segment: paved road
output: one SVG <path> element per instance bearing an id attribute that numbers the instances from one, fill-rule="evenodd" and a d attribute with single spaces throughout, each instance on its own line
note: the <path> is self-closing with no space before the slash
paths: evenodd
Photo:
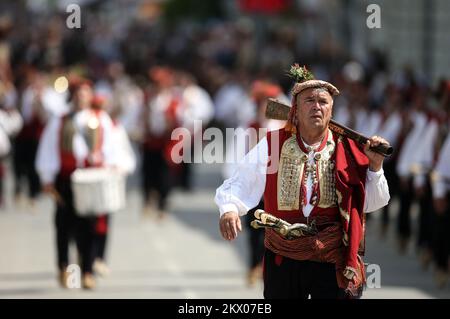
<path id="1" fill-rule="evenodd" d="M 246 236 L 245 232 L 232 244 L 220 239 L 217 227 L 217 211 L 213 201 L 214 189 L 220 182 L 219 166 L 195 166 L 194 193 L 175 191 L 170 198 L 170 215 L 162 221 L 141 215 L 141 198 L 135 188 L 129 195 L 129 210 L 114 216 L 108 254 L 108 259 L 112 272 L 108 278 L 100 279 L 96 291 L 84 291 L 80 289 L 63 290 L 57 286 L 54 251 L 53 205 L 49 198 L 42 197 L 33 209 L 23 203 L 17 206 L 9 201 L 4 209 L 0 211 L 0 287 L 0 298 L 262 298 L 262 284 L 252 288 L 246 287 L 245 276 L 247 255 Z M 433 286 L 431 270 L 421 271 L 412 248 L 406 256 L 397 256 L 391 232 L 386 240 L 378 239 L 378 218 L 374 214 L 368 227 L 366 262 L 379 264 L 381 271 L 381 288 L 366 289 L 365 298 L 450 298 L 450 289 L 438 290 Z M 8 178 L 7 191 L 11 190 L 11 182 Z"/>

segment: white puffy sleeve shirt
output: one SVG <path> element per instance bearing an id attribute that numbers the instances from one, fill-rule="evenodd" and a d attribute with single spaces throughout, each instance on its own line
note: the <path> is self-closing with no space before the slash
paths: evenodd
<path id="1" fill-rule="evenodd" d="M 54 183 L 55 179 L 61 168 L 60 155 L 60 131 L 63 118 L 54 116 L 48 121 L 45 127 L 38 146 L 35 163 L 35 167 L 40 178 L 42 184 L 50 184 Z M 88 154 L 88 148 L 82 136 L 78 133 L 76 133 L 72 141 L 72 147 L 74 155 L 77 161 L 77 166 L 81 167 Z"/>
<path id="2" fill-rule="evenodd" d="M 449 163 L 450 159 L 450 135 L 449 133 L 440 152 L 438 161 L 435 168 L 436 178 L 433 182 L 433 198 L 443 198 L 450 189 L 450 167 Z"/>

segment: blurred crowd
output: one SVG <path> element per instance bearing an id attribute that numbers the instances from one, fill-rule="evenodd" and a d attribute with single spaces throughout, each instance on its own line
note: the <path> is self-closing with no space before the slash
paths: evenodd
<path id="1" fill-rule="evenodd" d="M 379 135 L 388 140 L 396 152 L 385 160 L 384 170 L 389 183 L 391 203 L 383 212 L 380 234 L 384 236 L 389 226 L 396 228 L 399 253 L 405 253 L 409 243 L 414 241 L 423 267 L 434 265 L 437 285 L 444 287 L 448 279 L 450 212 L 446 199 L 449 190 L 450 172 L 446 161 L 450 159 L 450 80 L 441 78 L 437 84 L 426 79 L 411 66 L 398 70 L 390 69 L 389 58 L 380 52 L 374 51 L 363 61 L 354 60 L 344 48 L 328 40 L 313 42 L 304 37 L 301 43 L 295 29 L 281 27 L 267 30 L 264 41 L 255 43 L 255 28 L 249 23 L 215 20 L 201 25 L 188 21 L 172 26 L 137 19 L 129 24 L 113 24 L 89 14 L 82 29 L 67 29 L 63 16 L 57 14 L 25 24 L 15 24 L 14 20 L 4 16 L 0 20 L 0 157 L 11 159 L 13 169 L 15 203 L 26 201 L 33 202 L 43 190 L 49 192 L 43 160 L 39 161 L 39 151 L 44 148 L 42 140 L 54 118 L 62 122 L 74 115 L 74 127 L 92 127 L 90 117 L 84 119 L 80 112 L 90 110 L 99 123 L 95 128 L 105 125 L 102 142 L 105 146 L 111 140 L 109 126 L 119 125 L 130 142 L 132 152 L 124 162 L 137 160 L 145 213 L 163 218 L 167 209 L 167 199 L 173 187 L 191 190 L 191 164 L 175 164 L 169 155 L 175 143 L 171 139 L 172 129 L 183 126 L 195 134 L 194 120 L 202 120 L 202 130 L 208 127 L 231 128 L 268 127 L 262 111 L 269 96 L 289 101 L 290 80 L 285 73 L 294 62 L 308 65 L 319 79 L 327 80 L 336 85 L 342 93 L 334 102 L 334 119 L 368 136 Z M 102 165 L 107 162 L 107 150 L 98 152 L 98 140 L 94 139 L 85 152 L 69 148 L 71 167 Z M 58 266 L 62 274 L 68 261 L 64 257 L 70 220 L 59 220 Z M 65 166 L 66 157 L 61 156 L 53 174 L 60 176 Z M 85 273 L 92 273 L 93 258 L 86 257 Z M 63 135 L 56 124 L 53 135 L 62 134 L 59 151 L 63 150 Z M 77 242 L 81 247 L 80 254 L 88 255 L 86 242 Z M 411 212 L 417 201 L 419 209 L 418 217 L 413 219 Z M 89 221 L 99 230 L 106 220 Z M 87 277 L 85 284 L 87 288 L 94 287 L 93 278 Z M 251 270 L 258 265 L 258 255 L 252 257 Z M 0 180 L 4 179 L 4 168 L 0 165 Z M 135 169 L 132 164 L 127 166 L 129 174 Z M 252 247 L 261 244 L 254 237 Z M 85 234 L 89 225 L 78 229 Z M 191 152 L 188 142 L 183 152 Z M 225 177 L 230 174 L 228 167 L 224 172 Z"/>

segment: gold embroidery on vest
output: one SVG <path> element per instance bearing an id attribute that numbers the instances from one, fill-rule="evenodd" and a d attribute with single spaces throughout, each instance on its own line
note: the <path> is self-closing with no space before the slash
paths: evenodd
<path id="1" fill-rule="evenodd" d="M 338 206 L 337 205 L 336 184 L 335 179 L 335 162 L 330 159 L 335 151 L 335 144 L 333 140 L 332 132 L 329 132 L 328 137 L 327 143 L 325 147 L 320 153 L 315 153 L 318 155 L 318 160 L 319 184 L 320 194 L 318 206 L 321 208 L 326 208 Z"/>
<path id="2" fill-rule="evenodd" d="M 280 161 L 277 180 L 277 202 L 279 210 L 298 210 L 299 208 L 301 177 L 305 164 L 308 158 L 306 154 L 299 148 L 295 135 L 285 141 L 282 147 L 280 158 Z"/>
<path id="3" fill-rule="evenodd" d="M 280 164 L 278 174 L 277 192 L 278 210 L 298 210 L 301 188 L 301 181 L 306 176 L 302 176 L 304 168 L 308 161 L 308 155 L 302 151 L 297 142 L 296 136 L 292 136 L 283 143 L 280 158 Z M 318 171 L 319 175 L 315 178 L 316 183 L 318 179 L 320 194 L 317 206 L 321 208 L 337 207 L 338 197 L 336 193 L 335 172 L 335 163 L 331 159 L 335 149 L 335 143 L 333 139 L 333 134 L 329 130 L 327 143 L 324 149 L 314 155 L 316 163 L 312 167 L 318 166 Z"/>

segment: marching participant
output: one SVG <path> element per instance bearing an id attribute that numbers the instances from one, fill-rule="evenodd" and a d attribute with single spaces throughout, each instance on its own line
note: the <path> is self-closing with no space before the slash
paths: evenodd
<path id="1" fill-rule="evenodd" d="M 428 111 L 428 118 L 427 123 L 421 135 L 420 141 L 422 146 L 421 151 L 417 155 L 411 167 L 413 178 L 413 186 L 416 200 L 418 200 L 419 208 L 417 250 L 422 267 L 426 269 L 432 260 L 432 245 L 433 227 L 432 223 L 434 215 L 431 182 L 431 173 L 436 161 L 444 139 L 445 139 L 444 126 L 447 126 L 446 119 L 448 115 L 436 109 L 434 112 Z"/>
<path id="2" fill-rule="evenodd" d="M 268 131 L 277 130 L 283 127 L 287 123 L 284 121 L 275 120 L 266 118 L 265 114 L 268 98 L 276 98 L 281 101 L 289 101 L 282 91 L 281 87 L 268 81 L 255 81 L 252 85 L 251 92 L 251 96 L 256 109 L 255 120 L 248 126 L 252 129 L 256 130 L 257 134 L 257 143 L 266 135 L 259 130 L 264 127 Z M 264 207 L 265 206 L 262 197 L 257 206 L 250 210 L 246 216 L 246 225 L 249 232 L 249 241 L 251 257 L 250 260 L 250 267 L 247 279 L 250 286 L 254 285 L 257 280 L 261 280 L 262 276 L 262 265 L 264 253 L 264 232 L 261 230 L 252 228 L 250 225 L 255 211 Z M 257 144 L 249 144 L 246 153 Z"/>
<path id="3" fill-rule="evenodd" d="M 69 88 L 69 99 L 71 111 L 62 117 L 55 117 L 47 124 L 39 145 L 36 161 L 36 168 L 44 187 L 44 191 L 54 197 L 57 204 L 55 218 L 59 279 L 61 286 L 67 287 L 67 275 L 66 268 L 69 264 L 68 251 L 70 240 L 75 239 L 80 257 L 83 276 L 82 280 L 83 288 L 90 289 L 94 288 L 96 284 L 92 271 L 94 255 L 95 234 L 106 232 L 106 225 L 101 218 L 94 216 L 78 216 L 74 206 L 74 200 L 71 182 L 71 175 L 79 167 L 94 167 L 114 165 L 114 146 L 111 139 L 112 122 L 106 112 L 91 107 L 93 95 L 90 82 L 79 78 L 72 78 Z"/>
<path id="4" fill-rule="evenodd" d="M 143 197 L 145 201 L 145 212 L 152 213 L 152 205 L 156 204 L 159 219 L 165 216 L 168 196 L 173 185 L 172 164 L 170 158 L 170 147 L 172 146 L 171 133 L 174 128 L 179 126 L 179 121 L 177 114 L 180 104 L 180 92 L 175 86 L 174 70 L 164 67 L 154 67 L 149 71 L 149 75 L 155 86 L 155 91 L 148 99 L 148 104 L 145 105 L 143 117 L 145 136 L 143 144 L 143 161 L 142 165 L 143 185 Z"/>
<path id="5" fill-rule="evenodd" d="M 434 209 L 436 213 L 435 217 L 434 228 L 435 235 L 433 248 L 434 258 L 437 267 L 435 275 L 435 279 L 439 288 L 445 287 L 448 281 L 448 263 L 450 251 L 450 240 L 449 236 L 450 222 L 450 172 L 448 162 L 450 158 L 450 135 L 448 135 L 444 145 L 440 153 L 438 162 L 434 171 L 435 174 L 433 184 Z"/>
<path id="6" fill-rule="evenodd" d="M 266 227 L 265 238 L 264 273 L 264 298 L 320 298 L 359 297 L 365 280 L 364 265 L 359 253 L 360 245 L 364 246 L 364 212 L 374 211 L 386 205 L 389 199 L 389 190 L 382 170 L 383 156 L 372 151 L 369 147 L 387 142 L 376 135 L 369 140 L 363 149 L 353 141 L 334 134 L 328 128 L 333 106 L 333 97 L 339 94 L 338 89 L 328 82 L 317 80 L 304 68 L 294 65 L 290 72 L 297 81 L 292 92 L 292 106 L 288 122 L 284 129 L 270 132 L 244 157 L 234 175 L 223 183 L 217 190 L 215 199 L 220 211 L 220 231 L 225 240 L 233 240 L 242 228 L 240 218 L 264 196 L 264 207 L 267 212 L 290 223 L 317 224 L 318 234 L 288 240 L 272 229 Z"/>
<path id="7" fill-rule="evenodd" d="M 236 141 L 228 144 L 227 154 L 227 162 L 224 164 L 223 175 L 225 179 L 230 178 L 238 167 L 238 163 L 265 135 L 266 131 L 278 130 L 286 125 L 286 121 L 267 119 L 265 115 L 268 98 L 275 98 L 281 101 L 288 103 L 288 99 L 284 94 L 280 86 L 265 80 L 257 80 L 252 83 L 250 91 L 254 109 L 254 118 L 245 129 L 235 131 L 242 134 L 236 134 Z M 264 252 L 264 231 L 252 228 L 250 224 L 253 218 L 253 213 L 258 209 L 262 209 L 264 204 L 261 197 L 257 206 L 250 209 L 249 213 L 245 216 L 245 225 L 249 232 L 249 245 L 250 251 L 249 270 L 247 276 L 247 281 L 249 286 L 253 286 L 262 276 L 262 263 Z"/>
<path id="8" fill-rule="evenodd" d="M 386 89 L 386 101 L 382 107 L 386 119 L 380 127 L 379 131 L 382 132 L 386 140 L 390 141 L 391 146 L 394 148 L 394 153 L 384 161 L 384 170 L 386 178 L 390 187 L 390 193 L 391 199 L 398 194 L 399 180 L 396 170 L 396 168 L 399 152 L 402 146 L 403 141 L 410 128 L 409 125 L 409 121 L 404 120 L 408 118 L 408 111 L 403 102 L 400 89 L 394 85 L 389 85 Z M 389 211 L 390 203 L 383 208 L 382 216 L 381 231 L 382 238 L 386 235 L 389 223 Z"/>
<path id="9" fill-rule="evenodd" d="M 449 277 L 449 270 L 448 265 L 450 253 L 450 238 L 449 234 L 450 224 L 450 168 L 449 164 L 450 156 L 450 84 L 448 81 L 443 89 L 444 93 L 442 97 L 442 102 L 443 110 L 446 114 L 445 121 L 442 126 L 447 132 L 447 136 L 443 145 L 439 153 L 437 163 L 431 175 L 432 190 L 434 206 L 433 227 L 433 258 L 436 265 L 435 279 L 439 288 L 443 288 L 447 285 Z"/>
<path id="10" fill-rule="evenodd" d="M 16 135 L 21 130 L 23 123 L 22 117 L 15 107 L 15 91 L 11 83 L 0 81 L 0 209 L 3 204 L 3 183 L 4 169 L 2 161 L 4 157 L 9 156 L 11 149 L 11 145 L 10 138 Z"/>
<path id="11" fill-rule="evenodd" d="M 56 231 L 57 265 L 59 272 L 59 282 L 62 287 L 67 287 L 67 275 L 66 268 L 69 264 L 69 245 L 72 240 L 76 242 L 79 254 L 81 254 L 82 233 L 79 228 L 80 222 L 74 208 L 70 177 L 77 167 L 84 167 L 88 154 L 87 146 L 81 135 L 76 129 L 75 116 L 78 111 L 89 108 L 92 97 L 92 90 L 89 82 L 78 78 L 72 78 L 69 87 L 69 94 L 70 112 L 61 117 L 55 117 L 49 120 L 45 128 L 38 148 L 35 165 L 45 192 L 53 197 L 56 203 L 55 222 Z M 82 280 L 85 286 L 91 286 L 93 279 L 88 276 Z"/>
<path id="12" fill-rule="evenodd" d="M 398 237 L 398 247 L 401 254 L 405 253 L 407 249 L 411 235 L 411 224 L 410 211 L 414 198 L 413 171 L 414 163 L 417 163 L 423 149 L 417 147 L 421 142 L 428 120 L 427 116 L 424 111 L 425 105 L 425 97 L 424 93 L 417 90 L 413 93 L 411 106 L 409 110 L 409 117 L 403 120 L 412 122 L 412 126 L 407 135 L 400 151 L 397 164 L 396 169 L 400 184 L 399 191 L 400 205 L 397 223 Z"/>
<path id="13" fill-rule="evenodd" d="M 213 117 L 214 109 L 213 103 L 210 96 L 207 91 L 200 87 L 197 83 L 195 78 L 190 74 L 186 72 L 178 72 L 178 78 L 181 91 L 180 104 L 176 116 L 181 127 L 188 129 L 192 137 L 190 143 L 185 142 L 183 149 L 183 154 L 190 153 L 192 159 L 193 157 L 193 150 L 194 136 L 203 134 L 203 130 L 209 123 Z M 191 190 L 191 163 L 182 162 L 179 176 L 180 183 L 183 189 L 187 190 Z M 194 121 L 198 121 L 201 125 L 195 125 Z"/>
<path id="14" fill-rule="evenodd" d="M 15 139 L 13 163 L 15 180 L 15 196 L 17 202 L 21 197 L 21 190 L 24 184 L 24 180 L 27 180 L 28 190 L 28 198 L 31 204 L 33 204 L 41 189 L 39 178 L 34 166 L 37 150 L 40 138 L 47 120 L 47 115 L 43 103 L 42 98 L 45 87 L 45 81 L 43 75 L 37 72 L 30 74 L 30 84 L 23 92 L 19 109 L 23 120 L 23 127 Z"/>

